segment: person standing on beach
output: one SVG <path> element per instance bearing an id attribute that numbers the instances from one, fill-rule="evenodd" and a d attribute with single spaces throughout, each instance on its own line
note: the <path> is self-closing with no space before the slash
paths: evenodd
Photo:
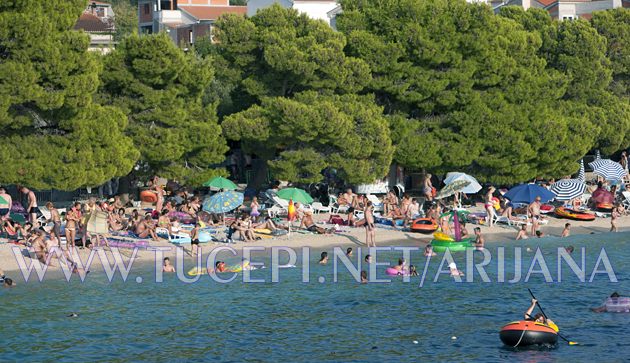
<path id="1" fill-rule="evenodd" d="M 7 193 L 5 188 L 0 186 L 0 220 L 5 220 L 9 218 L 10 216 L 11 208 L 12 204 L 12 200 L 11 196 Z"/>
<path id="2" fill-rule="evenodd" d="M 364 212 L 366 235 L 366 244 L 369 248 L 371 246 L 376 247 L 375 240 L 375 228 L 373 210 L 373 205 L 371 201 L 368 201 L 365 207 Z"/>
<path id="3" fill-rule="evenodd" d="M 427 174 L 425 177 L 423 184 L 423 193 L 427 201 L 432 201 L 433 199 L 433 186 L 431 180 L 431 174 Z"/>
<path id="4" fill-rule="evenodd" d="M 20 192 L 27 195 L 28 199 L 28 203 L 27 212 L 29 215 L 29 221 L 34 225 L 32 226 L 36 226 L 36 223 L 37 215 L 39 211 L 37 204 L 37 199 L 34 192 L 25 187 L 20 187 Z"/>
<path id="5" fill-rule="evenodd" d="M 566 223 L 561 235 L 561 237 L 569 237 L 570 235 L 570 229 L 571 225 L 570 223 Z"/>
<path id="6" fill-rule="evenodd" d="M 486 217 L 486 223 L 487 221 L 489 227 L 493 227 L 496 214 L 494 207 L 493 194 L 496 190 L 494 186 L 490 186 L 487 193 L 486 192 L 485 201 L 485 208 L 487 216 Z"/>
<path id="7" fill-rule="evenodd" d="M 611 217 L 611 227 L 610 232 L 618 232 L 617 220 L 621 215 L 621 213 L 619 211 L 619 205 L 616 205 L 612 212 Z"/>
<path id="8" fill-rule="evenodd" d="M 531 235 L 536 235 L 536 231 L 537 231 L 539 227 L 540 213 L 541 201 L 541 197 L 537 196 L 534 201 L 529 205 L 527 210 L 529 215 L 531 217 L 532 223 Z"/>
<path id="9" fill-rule="evenodd" d="M 46 222 L 52 222 L 53 226 L 50 234 L 56 239 L 58 243 L 58 247 L 61 247 L 61 231 L 60 233 L 61 225 L 61 217 L 58 211 L 54 206 L 52 202 L 47 202 L 46 207 L 50 213 L 50 219 Z"/>

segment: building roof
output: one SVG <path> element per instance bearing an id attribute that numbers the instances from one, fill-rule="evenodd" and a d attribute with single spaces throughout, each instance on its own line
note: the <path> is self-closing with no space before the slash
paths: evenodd
<path id="1" fill-rule="evenodd" d="M 81 15 L 74 27 L 75 30 L 83 30 L 86 32 L 92 32 L 96 33 L 105 32 L 111 32 L 113 29 L 113 24 L 109 22 L 105 22 L 95 15 L 85 12 L 81 14 Z"/>
<path id="2" fill-rule="evenodd" d="M 93 4 L 101 6 L 110 7 L 111 7 L 111 4 L 105 2 L 89 0 L 88 3 L 88 7 Z"/>
<path id="3" fill-rule="evenodd" d="M 247 6 L 211 6 L 178 6 L 178 9 L 185 12 L 194 18 L 198 20 L 214 20 L 218 19 L 221 15 L 226 14 L 232 13 L 237 14 L 243 14 L 243 15 L 247 13 Z"/>

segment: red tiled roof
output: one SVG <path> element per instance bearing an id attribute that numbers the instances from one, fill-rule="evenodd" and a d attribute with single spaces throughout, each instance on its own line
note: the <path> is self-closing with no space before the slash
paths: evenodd
<path id="1" fill-rule="evenodd" d="M 539 3 L 546 7 L 558 1 L 559 0 L 535 0 Z"/>
<path id="2" fill-rule="evenodd" d="M 84 12 L 80 17 L 74 27 L 75 30 L 83 30 L 86 32 L 109 32 L 113 30 L 111 24 L 103 21 L 98 17 L 90 13 Z"/>
<path id="3" fill-rule="evenodd" d="M 218 19 L 221 15 L 230 13 L 239 14 L 246 14 L 247 10 L 247 6 L 178 6 L 178 9 L 183 11 L 189 14 L 198 20 L 214 20 Z"/>

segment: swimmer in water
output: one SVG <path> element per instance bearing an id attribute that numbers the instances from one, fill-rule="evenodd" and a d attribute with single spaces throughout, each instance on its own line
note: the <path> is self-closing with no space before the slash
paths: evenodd
<path id="1" fill-rule="evenodd" d="M 414 265 L 410 265 L 409 272 L 410 276 L 418 276 L 418 273 L 415 266 Z"/>
<path id="2" fill-rule="evenodd" d="M 6 277 L 4 272 L 1 268 L 0 271 L 0 282 L 4 288 L 10 288 L 15 287 L 16 284 L 15 283 L 11 278 Z"/>
<path id="3" fill-rule="evenodd" d="M 353 249 L 350 247 L 348 249 L 347 247 L 346 254 L 347 257 L 351 257 L 353 253 Z"/>
<path id="4" fill-rule="evenodd" d="M 521 240 L 530 238 L 529 237 L 527 231 L 527 227 L 524 223 L 524 225 L 522 225 L 516 237 L 516 240 Z"/>
<path id="5" fill-rule="evenodd" d="M 569 254 L 573 253 L 574 249 L 574 246 L 570 245 L 565 248 L 566 252 L 570 253 Z"/>
<path id="6" fill-rule="evenodd" d="M 175 272 L 174 266 L 170 264 L 170 259 L 169 257 L 165 257 L 163 260 L 163 266 L 162 271 L 165 272 Z"/>
<path id="7" fill-rule="evenodd" d="M 570 235 L 570 229 L 571 225 L 570 223 L 566 223 L 561 235 L 561 237 L 569 237 Z"/>
<path id="8" fill-rule="evenodd" d="M 367 264 L 371 264 L 372 262 L 372 257 L 369 253 L 368 255 L 366 255 L 364 260 Z"/>
<path id="9" fill-rule="evenodd" d="M 361 273 L 361 283 L 364 284 L 368 283 L 368 276 L 366 271 L 364 270 L 362 270 Z"/>
<path id="10" fill-rule="evenodd" d="M 425 246 L 424 252 L 424 256 L 427 257 L 432 257 L 437 255 L 433 250 L 433 248 L 431 244 L 429 244 Z"/>
<path id="11" fill-rule="evenodd" d="M 607 298 L 605 303 L 601 306 L 596 308 L 590 308 L 591 311 L 596 312 L 607 312 L 607 308 L 606 303 L 610 303 L 613 304 L 617 303 L 617 300 L 622 297 L 616 292 L 615 292 L 611 294 L 609 298 Z"/>
<path id="12" fill-rule="evenodd" d="M 455 262 L 451 262 L 449 265 L 451 276 L 464 276 L 464 274 L 462 271 L 458 270 L 456 265 Z"/>
<path id="13" fill-rule="evenodd" d="M 318 263 L 322 265 L 323 265 L 327 264 L 328 260 L 328 255 L 325 251 L 321 253 L 321 257 Z"/>

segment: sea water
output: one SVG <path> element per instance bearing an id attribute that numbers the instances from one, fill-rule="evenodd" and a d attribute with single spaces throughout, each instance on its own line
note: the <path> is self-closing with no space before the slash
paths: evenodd
<path id="1" fill-rule="evenodd" d="M 56 279 L 24 283 L 12 289 L 0 289 L 0 338 L 0 361 L 144 361 L 293 362 L 472 361 L 583 362 L 589 360 L 612 362 L 628 360 L 630 350 L 630 314 L 593 313 L 588 308 L 598 306 L 613 290 L 629 296 L 630 233 L 578 236 L 565 239 L 553 238 L 533 239 L 488 246 L 493 259 L 485 268 L 491 282 L 483 282 L 476 272 L 472 283 L 458 282 L 444 273 L 434 282 L 443 254 L 431 259 L 421 288 L 421 277 L 414 277 L 407 283 L 399 277 L 390 277 L 391 283 L 358 284 L 344 267 L 340 267 L 334 283 L 332 259 L 328 265 L 317 265 L 319 250 L 311 251 L 309 283 L 303 282 L 302 260 L 298 260 L 296 268 L 281 269 L 278 283 L 244 283 L 238 279 L 228 284 L 217 283 L 207 276 L 192 284 L 183 283 L 173 274 L 165 275 L 164 283 L 156 283 L 151 264 L 135 268 L 125 283 L 118 275 L 111 283 L 103 273 L 93 272 L 85 281 Z M 532 289 L 545 311 L 560 327 L 561 333 L 581 345 L 569 346 L 560 340 L 556 348 L 512 349 L 502 345 L 498 333 L 503 324 L 521 319 L 531 300 L 527 287 Z M 585 282 L 581 282 L 565 263 L 561 282 L 557 282 L 557 248 L 570 244 L 575 247 L 574 258 L 581 264 L 581 247 L 585 248 Z M 519 283 L 498 283 L 497 250 L 498 245 L 505 247 L 506 281 L 514 276 L 514 247 L 522 247 L 522 277 Z M 528 282 L 523 281 L 539 246 L 555 282 L 546 282 L 543 274 L 532 274 Z M 597 274 L 588 282 L 603 246 L 618 282 L 611 282 L 608 273 Z M 420 252 L 413 252 L 411 261 L 423 275 L 426 260 Z M 271 281 L 271 268 L 252 271 L 252 277 Z M 380 252 L 377 260 L 395 262 L 401 252 Z M 465 269 L 465 252 L 452 253 L 460 269 Z M 257 260 L 270 264 L 270 256 L 258 256 Z M 386 278 L 383 267 L 379 266 L 378 278 Z M 475 252 L 475 263 L 483 259 L 481 252 Z M 142 283 L 135 282 L 138 275 L 144 279 Z M 238 261 L 233 256 L 227 263 Z M 67 317 L 74 312 L 79 317 Z"/>

